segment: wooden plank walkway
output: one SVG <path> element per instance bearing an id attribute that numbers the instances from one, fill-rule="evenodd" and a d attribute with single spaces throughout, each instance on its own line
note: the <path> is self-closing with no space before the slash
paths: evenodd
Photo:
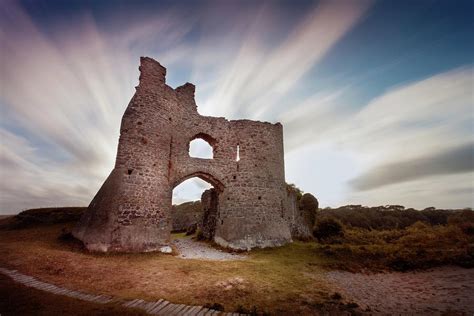
<path id="1" fill-rule="evenodd" d="M 105 295 L 93 295 L 78 291 L 71 290 L 41 281 L 33 277 L 22 274 L 15 270 L 7 269 L 0 267 L 0 273 L 8 276 L 17 282 L 29 287 L 55 294 L 62 295 L 81 300 L 102 304 L 112 303 L 121 305 L 127 308 L 138 308 L 144 310 L 147 314 L 163 316 L 208 316 L 212 315 L 233 316 L 239 316 L 244 314 L 222 312 L 206 308 L 202 306 L 190 306 L 182 304 L 174 304 L 163 299 L 155 301 L 148 301 L 137 299 L 127 301 Z"/>

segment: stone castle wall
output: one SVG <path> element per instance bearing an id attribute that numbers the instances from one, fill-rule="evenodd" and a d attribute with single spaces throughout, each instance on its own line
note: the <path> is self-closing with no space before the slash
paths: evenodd
<path id="1" fill-rule="evenodd" d="M 171 225 L 170 213 L 173 188 L 188 178 L 198 177 L 212 184 L 216 191 L 218 199 L 218 206 L 214 237 L 214 241 L 222 246 L 237 249 L 278 246 L 291 241 L 290 229 L 283 218 L 287 195 L 285 186 L 282 125 L 246 120 L 228 120 L 224 118 L 202 116 L 198 114 L 194 96 L 194 86 L 188 83 L 175 89 L 165 84 L 166 69 L 151 58 L 141 58 L 140 83 L 122 118 L 119 143 L 115 167 L 92 201 L 73 233 L 78 239 L 82 240 L 88 249 L 96 251 L 153 251 L 169 244 Z M 189 157 L 189 142 L 197 138 L 205 139 L 213 148 L 213 160 Z M 238 149 L 240 160 L 236 160 Z"/>
<path id="2" fill-rule="evenodd" d="M 300 199 L 298 201 L 297 192 L 289 188 L 287 190 L 287 197 L 283 215 L 285 220 L 289 226 L 292 238 L 302 240 L 309 240 L 313 238 L 312 232 L 316 213 L 316 210 L 306 209 L 302 204 Z"/>
<path id="3" fill-rule="evenodd" d="M 215 230 L 217 222 L 219 219 L 218 194 L 216 190 L 212 188 L 205 191 L 202 195 L 201 199 L 202 211 L 202 215 L 200 220 L 198 223 L 198 227 L 201 231 L 202 235 L 205 239 L 212 240 L 215 235 Z"/>
<path id="4" fill-rule="evenodd" d="M 199 201 L 186 202 L 182 204 L 178 205 L 173 205 L 171 213 L 172 225 L 172 232 L 183 232 L 187 230 L 194 224 L 194 225 L 201 221 L 202 216 L 203 212 L 200 200 Z"/>

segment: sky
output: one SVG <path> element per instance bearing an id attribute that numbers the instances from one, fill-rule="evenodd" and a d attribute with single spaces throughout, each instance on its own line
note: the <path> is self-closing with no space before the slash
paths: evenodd
<path id="1" fill-rule="evenodd" d="M 282 123 L 284 128 L 285 166 L 286 181 L 317 197 L 322 207 L 350 204 L 375 205 L 398 204 L 413 207 L 461 208 L 474 206 L 474 109 L 473 40 L 474 2 L 459 0 L 373 1 L 361 0 L 305 1 L 77 1 L 41 0 L 17 1 L 1 0 L 0 6 L 0 214 L 12 214 L 28 208 L 55 206 L 87 206 L 114 166 L 121 118 L 138 82 L 139 56 L 151 56 L 167 68 L 167 84 L 174 88 L 190 81 L 196 85 L 196 100 L 200 114 L 235 119 L 250 119 Z M 173 203 L 198 199 L 208 183 L 192 178 L 174 189 Z M 206 150 L 202 145 L 197 145 L 197 152 Z"/>

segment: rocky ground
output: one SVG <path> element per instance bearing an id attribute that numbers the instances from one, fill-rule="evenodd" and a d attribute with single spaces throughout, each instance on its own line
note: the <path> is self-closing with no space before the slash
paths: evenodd
<path id="1" fill-rule="evenodd" d="M 438 315 L 448 311 L 456 312 L 460 314 L 472 315 L 474 311 L 474 269 L 466 269 L 458 267 L 442 267 L 425 271 L 400 273 L 402 272 L 368 274 L 333 271 L 327 273 L 326 277 L 333 285 L 336 290 L 342 295 L 343 299 L 356 302 L 363 309 L 369 309 L 375 314 L 384 314 L 401 315 L 405 314 L 430 315 Z"/>
<path id="2" fill-rule="evenodd" d="M 242 260 L 247 258 L 246 255 L 234 253 L 226 252 L 222 250 L 215 248 L 208 244 L 204 242 L 199 242 L 194 240 L 190 237 L 186 237 L 184 238 L 177 238 L 173 240 L 173 244 L 178 252 L 178 257 L 184 259 L 196 259 L 216 261 Z"/>

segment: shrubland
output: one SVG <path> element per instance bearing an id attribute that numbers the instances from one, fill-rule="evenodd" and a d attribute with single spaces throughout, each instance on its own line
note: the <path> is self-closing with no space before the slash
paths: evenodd
<path id="1" fill-rule="evenodd" d="M 474 213 L 471 209 L 445 210 L 429 208 L 423 210 L 407 209 L 398 205 L 371 207 L 351 205 L 334 208 L 317 209 L 317 200 L 308 196 L 306 202 L 303 197 L 308 194 L 301 193 L 299 201 L 315 211 L 314 240 L 309 242 L 314 256 L 321 259 L 321 265 L 331 269 L 335 268 L 353 271 L 370 271 L 391 270 L 404 271 L 416 269 L 424 269 L 444 265 L 455 265 L 466 267 L 474 267 Z M 31 228 L 66 223 L 73 223 L 79 219 L 85 208 L 48 208 L 27 210 L 13 217 L 0 220 L 0 225 L 8 230 Z M 200 235 L 198 230 L 195 234 Z"/>
<path id="2" fill-rule="evenodd" d="M 332 268 L 359 271 L 364 270 L 368 271 L 389 270 L 405 271 L 416 269 L 424 269 L 444 265 L 456 265 L 470 268 L 474 267 L 474 213 L 471 209 L 457 210 L 439 210 L 432 208 L 419 211 L 398 206 L 375 207 L 371 208 L 356 206 L 348 206 L 335 209 L 325 209 L 317 212 L 314 234 L 318 241 L 317 251 L 323 256 L 330 259 L 327 265 Z"/>

